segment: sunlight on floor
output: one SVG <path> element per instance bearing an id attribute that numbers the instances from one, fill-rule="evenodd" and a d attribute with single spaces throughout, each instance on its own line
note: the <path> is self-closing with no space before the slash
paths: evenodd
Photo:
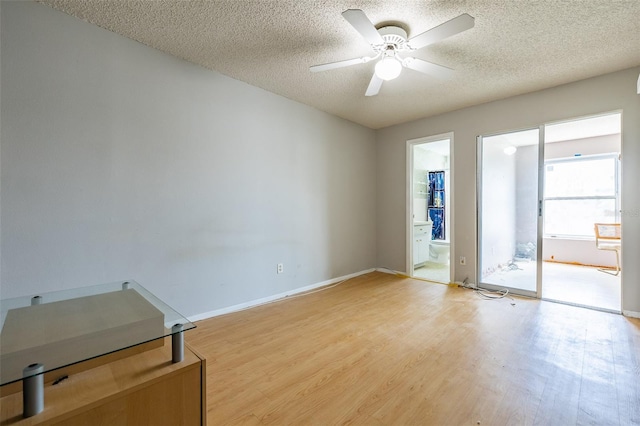
<path id="1" fill-rule="evenodd" d="M 542 298 L 577 304 L 621 312 L 621 282 L 620 275 L 614 276 L 600 271 L 595 267 L 548 262 L 543 262 L 543 273 Z"/>

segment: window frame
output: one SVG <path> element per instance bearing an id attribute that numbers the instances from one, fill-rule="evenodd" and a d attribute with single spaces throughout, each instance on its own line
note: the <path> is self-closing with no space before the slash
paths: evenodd
<path id="1" fill-rule="evenodd" d="M 562 163 L 573 163 L 581 161 L 591 161 L 595 160 L 612 159 L 614 166 L 614 195 L 599 195 L 577 196 L 571 196 L 551 197 L 543 196 L 543 203 L 544 207 L 543 214 L 543 238 L 554 238 L 595 240 L 595 236 L 591 235 L 551 233 L 546 232 L 546 210 L 547 201 L 588 200 L 615 200 L 615 222 L 619 224 L 621 215 L 620 210 L 620 153 L 616 152 L 611 153 L 607 153 L 556 158 L 544 161 L 544 178 L 546 183 L 547 166 Z"/>

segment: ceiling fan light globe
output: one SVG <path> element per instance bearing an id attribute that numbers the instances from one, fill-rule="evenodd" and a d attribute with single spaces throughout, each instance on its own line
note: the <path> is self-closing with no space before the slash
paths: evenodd
<path id="1" fill-rule="evenodd" d="M 400 75 L 402 69 L 402 65 L 399 61 L 394 58 L 390 57 L 385 57 L 378 62 L 375 67 L 375 74 L 381 79 L 387 81 L 392 80 L 396 78 Z"/>

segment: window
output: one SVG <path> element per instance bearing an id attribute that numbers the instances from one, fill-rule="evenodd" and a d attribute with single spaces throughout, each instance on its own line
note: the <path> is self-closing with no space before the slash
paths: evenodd
<path id="1" fill-rule="evenodd" d="M 544 236 L 593 237 L 594 233 L 594 222 L 612 223 L 619 221 L 618 176 L 618 153 L 551 160 L 545 162 L 544 211 Z"/>

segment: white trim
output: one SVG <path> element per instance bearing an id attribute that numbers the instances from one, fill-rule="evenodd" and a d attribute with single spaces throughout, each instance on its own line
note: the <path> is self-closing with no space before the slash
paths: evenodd
<path id="1" fill-rule="evenodd" d="M 388 268 L 382 267 L 380 268 L 376 268 L 375 271 L 393 275 L 396 275 L 410 277 L 406 272 L 398 271 Z"/>
<path id="2" fill-rule="evenodd" d="M 632 318 L 640 318 L 640 312 L 624 310 L 623 309 L 622 313 L 624 316 Z"/>
<path id="3" fill-rule="evenodd" d="M 405 268 L 409 276 L 413 276 L 414 272 L 413 257 L 413 227 L 414 209 L 413 190 L 414 180 L 413 176 L 414 172 L 414 152 L 413 148 L 415 144 L 410 139 L 406 143 L 406 179 L 405 183 L 406 193 L 406 198 L 405 205 L 406 211 L 405 218 L 406 222 L 405 235 L 405 245 L 406 249 Z"/>
<path id="4" fill-rule="evenodd" d="M 543 268 L 544 222 L 544 205 L 546 174 L 545 155 L 546 125 L 542 124 L 538 126 L 538 163 L 537 167 L 538 179 L 537 197 L 538 199 L 536 229 L 536 298 L 541 299 L 543 291 Z M 519 184 L 516 181 L 516 190 Z"/>
<path id="5" fill-rule="evenodd" d="M 289 291 L 242 303 L 192 316 L 187 318 L 189 321 L 194 322 L 226 314 L 243 310 L 261 305 L 294 295 L 337 283 L 345 280 L 376 271 L 378 269 L 373 268 L 335 278 L 306 286 L 297 288 Z"/>
<path id="6" fill-rule="evenodd" d="M 571 302 L 546 298 L 542 298 L 539 300 L 548 302 L 561 304 L 565 305 L 593 310 L 614 314 L 620 315 L 621 311 L 613 309 L 606 308 L 595 306 Z"/>

